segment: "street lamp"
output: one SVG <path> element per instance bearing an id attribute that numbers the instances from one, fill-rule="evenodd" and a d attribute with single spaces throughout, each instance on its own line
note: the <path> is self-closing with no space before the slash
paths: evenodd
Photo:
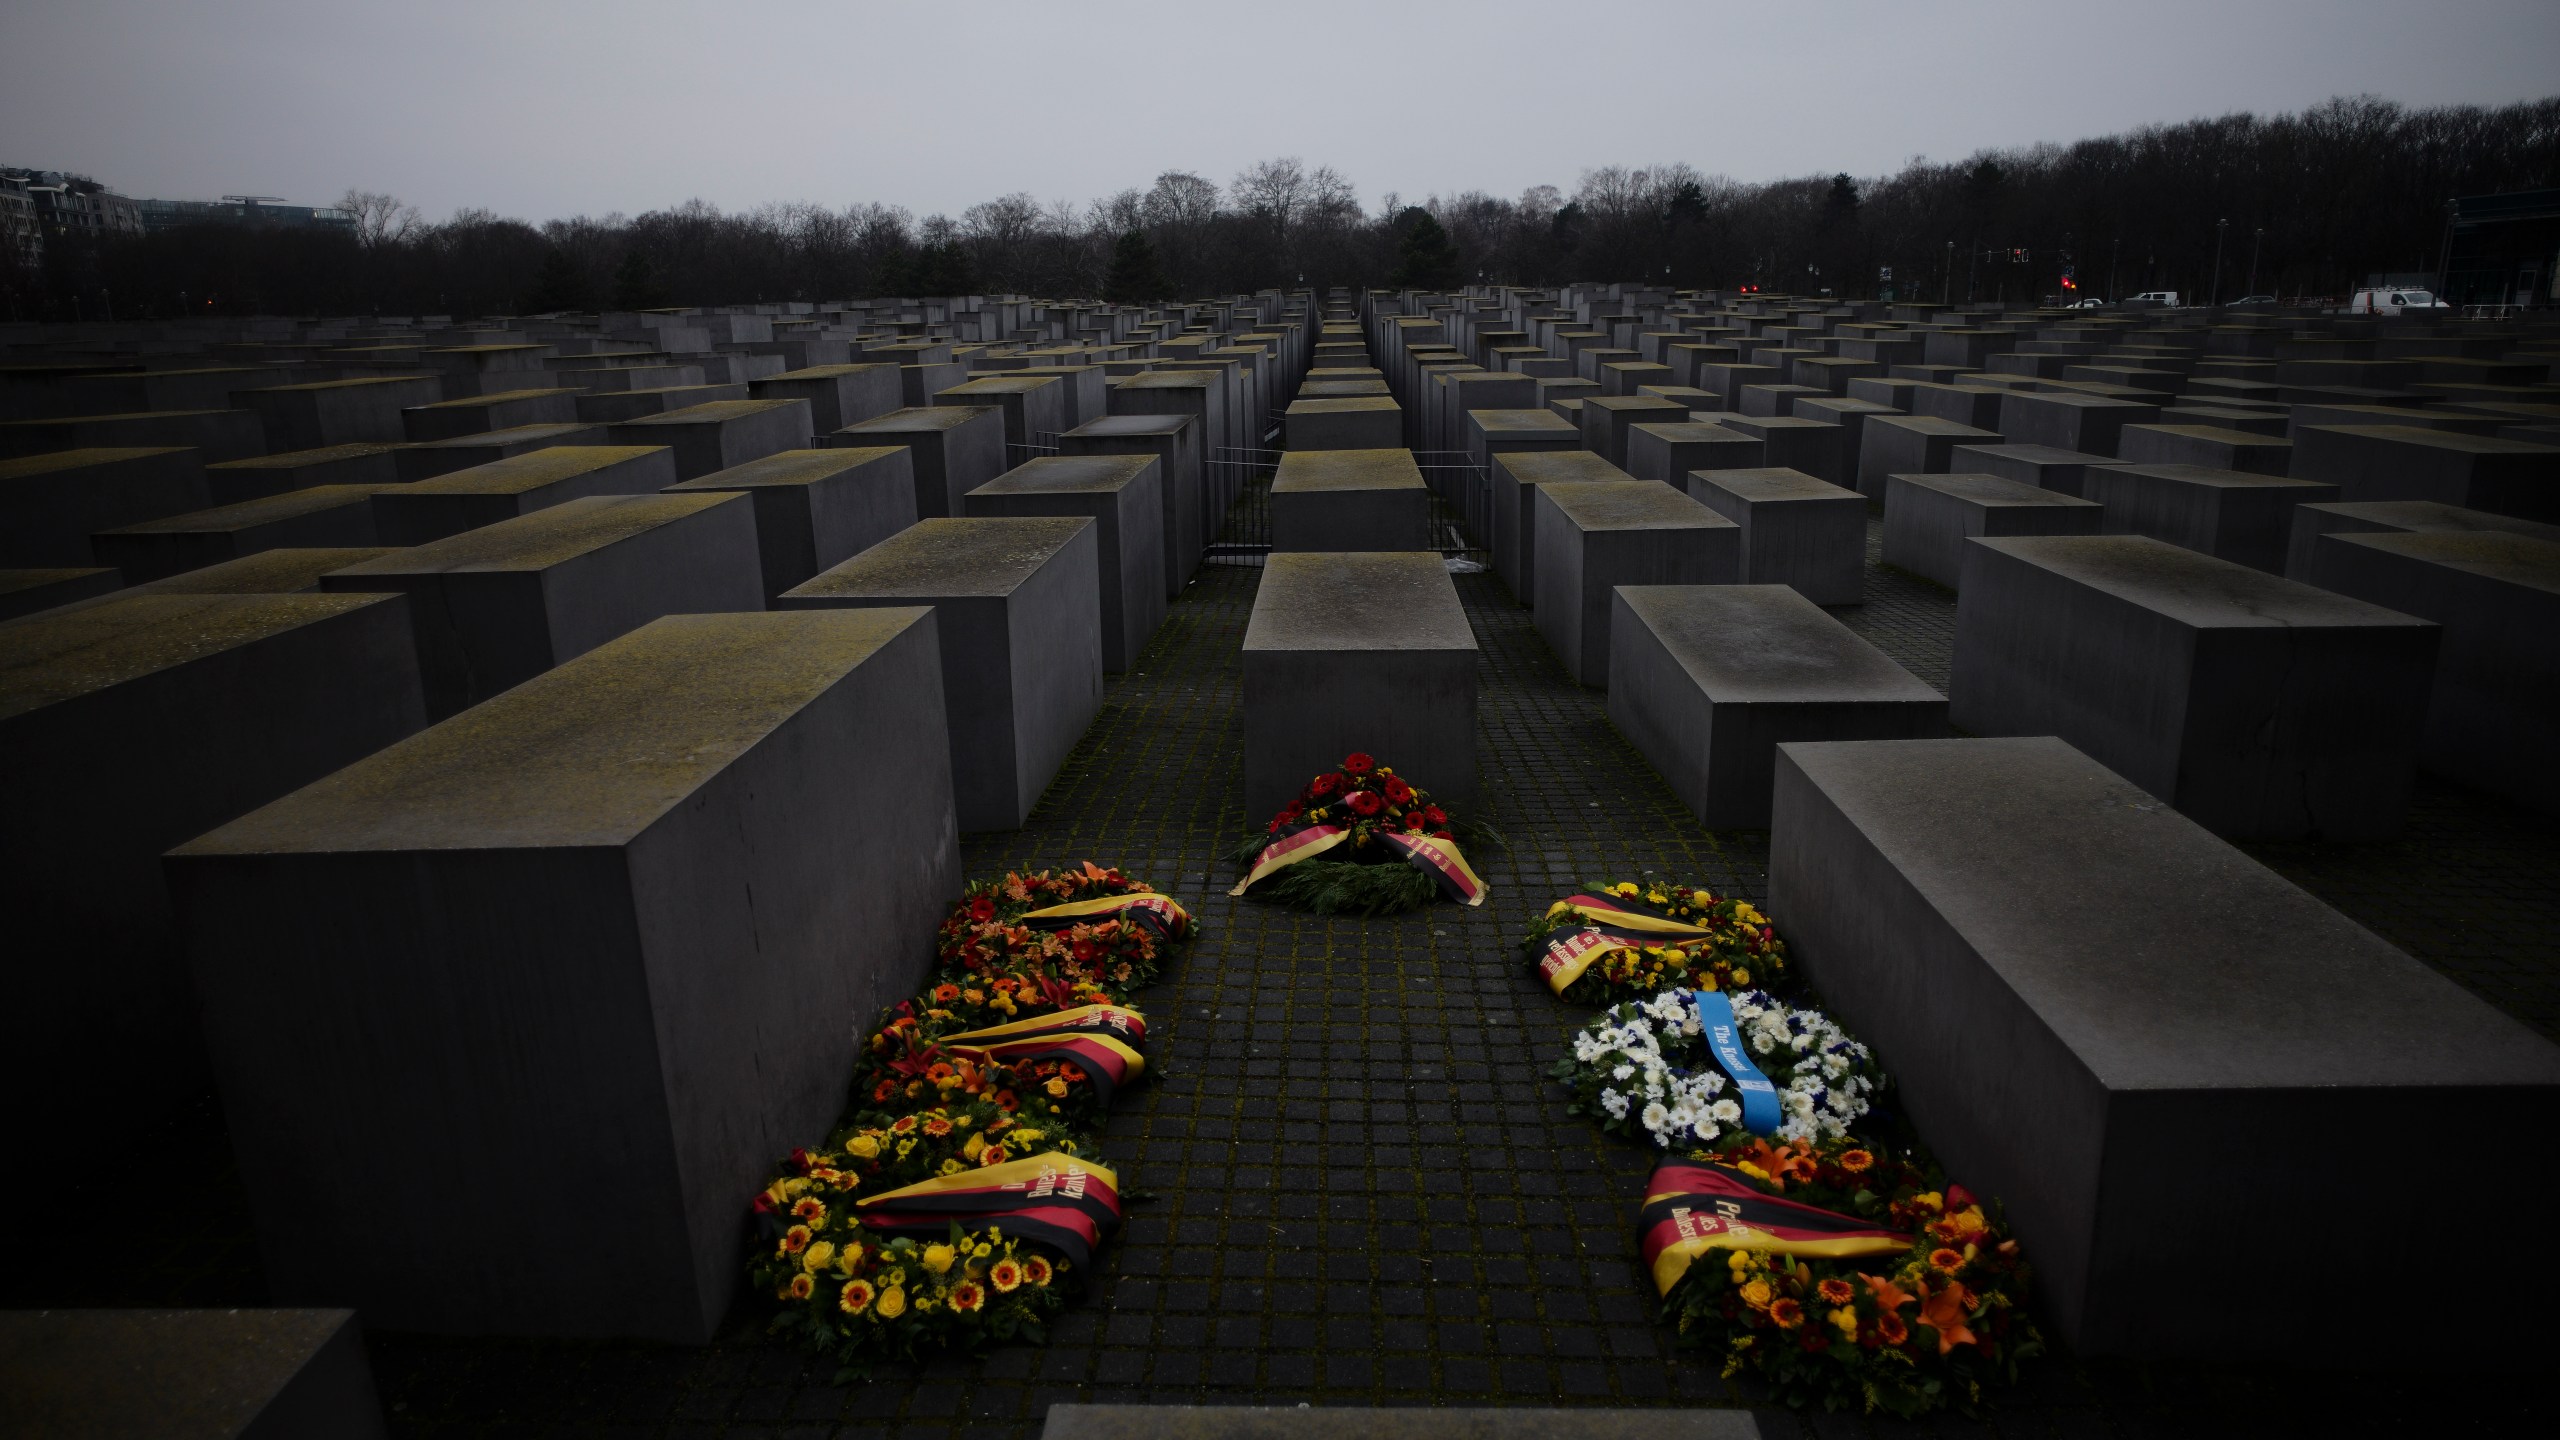
<path id="1" fill-rule="evenodd" d="M 1942 283 L 1942 307 L 1950 303 L 1951 293 L 1952 261 L 1955 242 L 1951 239 L 1946 242 L 1946 263 Z"/>
<path id="2" fill-rule="evenodd" d="M 2256 294 L 2255 281 L 2263 241 L 2264 227 L 2260 226 L 2253 231 L 2253 243 L 2252 256 L 2249 268 L 2249 280 L 2243 295 Z"/>
<path id="3" fill-rule="evenodd" d="M 2224 240 L 2228 226 L 2228 219 L 2217 219 L 2217 241 L 2212 280 L 2210 305 L 2218 306 L 2219 300 L 2220 266 L 2222 262 Z"/>

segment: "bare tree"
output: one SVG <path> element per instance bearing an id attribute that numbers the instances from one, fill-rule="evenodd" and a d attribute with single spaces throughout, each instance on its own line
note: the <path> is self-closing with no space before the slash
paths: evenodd
<path id="1" fill-rule="evenodd" d="M 355 216 L 355 233 L 359 245 L 368 250 L 407 242 L 416 236 L 423 223 L 420 212 L 392 195 L 349 188 L 337 202 L 337 207 Z"/>

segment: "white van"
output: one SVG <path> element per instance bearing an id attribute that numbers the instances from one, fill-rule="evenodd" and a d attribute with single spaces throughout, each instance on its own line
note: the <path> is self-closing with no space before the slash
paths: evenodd
<path id="1" fill-rule="evenodd" d="M 2446 309 L 2452 308 L 2423 289 L 2392 288 L 2360 290 L 2354 293 L 2348 308 L 2349 314 L 2393 314 L 2417 310 Z"/>
<path id="2" fill-rule="evenodd" d="M 2154 291 L 2140 293 L 2130 298 L 2129 304 L 2156 304 L 2172 308 L 2177 308 L 2180 302 L 2179 291 Z"/>

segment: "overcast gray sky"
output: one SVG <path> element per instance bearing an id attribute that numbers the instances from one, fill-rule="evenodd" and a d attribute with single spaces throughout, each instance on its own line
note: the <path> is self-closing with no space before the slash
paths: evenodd
<path id="1" fill-rule="evenodd" d="M 2412 103 L 2502 103 L 2560 92 L 2560 0 L 2269 0 L 1700 3 L 1285 1 L 1278 3 L 820 3 L 816 0 L 403 0 L 0 0 L 0 162 L 85 171 L 136 197 L 197 198 L 244 192 L 323 204 L 351 186 L 393 192 L 437 219 L 468 205 L 529 219 L 641 211 L 700 197 L 731 210 L 773 200 L 901 203 L 923 216 L 1014 191 L 1081 202 L 1184 168 L 1223 184 L 1251 160 L 1290 153 L 1340 170 L 1374 209 L 1383 193 L 1571 187 L 1585 167 L 1680 160 L 1740 179 L 1896 169 L 1906 159 L 2089 135 L 2241 109 L 2272 113 L 2355 92 Z"/>

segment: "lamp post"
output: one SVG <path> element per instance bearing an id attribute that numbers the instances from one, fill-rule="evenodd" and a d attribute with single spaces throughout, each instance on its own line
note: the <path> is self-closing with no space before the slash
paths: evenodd
<path id="1" fill-rule="evenodd" d="M 2121 248 L 2121 237 L 2119 236 L 2112 241 L 2108 291 L 2111 303 L 2120 303 L 2121 299 L 2118 283 L 2118 276 Z"/>
<path id="2" fill-rule="evenodd" d="M 2258 268 L 2263 239 L 2264 226 L 2254 228 L 2252 256 L 2249 268 L 2249 280 L 2243 295 L 2255 295 L 2255 278 Z"/>
<path id="3" fill-rule="evenodd" d="M 2219 307 L 2219 296 L 2220 266 L 2222 262 L 2224 240 L 2228 226 L 2228 219 L 2217 219 L 2217 241 L 2212 280 L 2210 305 Z"/>
<path id="4" fill-rule="evenodd" d="M 1946 262 L 1944 276 L 1942 280 L 1942 307 L 1950 303 L 1951 294 L 1952 261 L 1955 242 L 1951 239 L 1946 242 Z"/>

